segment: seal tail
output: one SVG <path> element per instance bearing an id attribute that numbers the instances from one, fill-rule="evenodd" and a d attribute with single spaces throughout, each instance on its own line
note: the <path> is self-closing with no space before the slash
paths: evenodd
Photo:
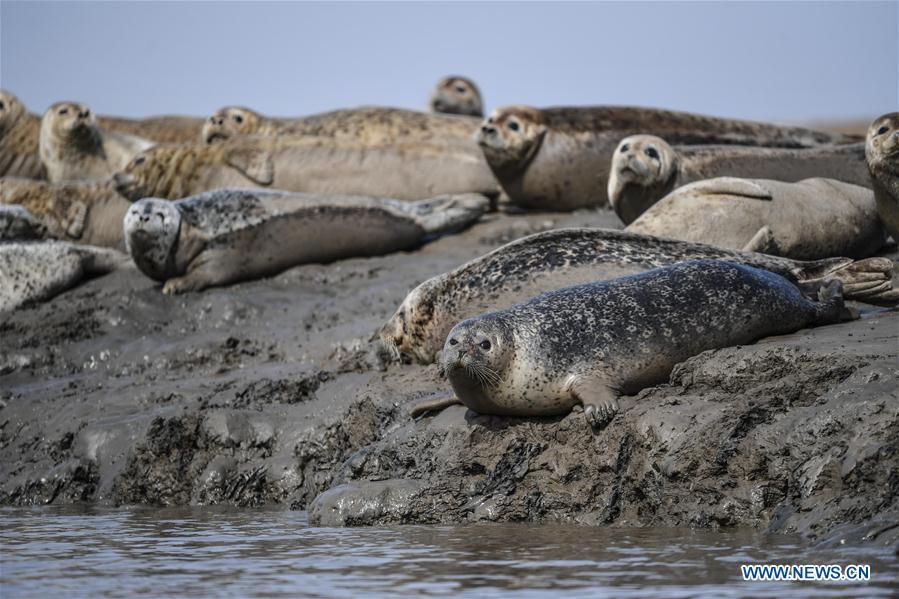
<path id="1" fill-rule="evenodd" d="M 858 312 L 845 307 L 842 281 L 834 278 L 824 281 L 820 286 L 817 292 L 817 302 L 814 302 L 815 324 L 831 324 L 846 320 L 854 320 L 858 318 Z"/>
<path id="2" fill-rule="evenodd" d="M 892 280 L 894 265 L 890 259 L 881 257 L 873 257 L 855 261 L 848 258 L 833 258 L 801 263 L 795 274 L 803 284 L 812 286 L 824 284 L 827 280 L 836 279 L 842 283 L 842 294 L 847 298 L 877 305 L 892 306 L 899 304 L 899 290 L 893 288 Z"/>
<path id="3" fill-rule="evenodd" d="M 467 194 L 447 194 L 411 203 L 406 203 L 406 208 L 410 215 L 428 235 L 437 235 L 463 228 L 477 221 L 490 207 L 490 199 L 481 194 L 469 193 Z"/>

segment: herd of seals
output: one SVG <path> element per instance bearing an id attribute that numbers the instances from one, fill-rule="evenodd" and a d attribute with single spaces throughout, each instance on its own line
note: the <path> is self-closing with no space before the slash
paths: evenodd
<path id="1" fill-rule="evenodd" d="M 455 396 L 411 407 L 414 416 L 459 402 L 481 414 L 546 417 L 580 409 L 593 427 L 607 422 L 618 410 L 618 397 L 664 381 L 676 364 L 699 353 L 859 316 L 844 300 L 891 307 L 899 303 L 899 290 L 893 288 L 894 262 L 880 254 L 899 238 L 899 112 L 876 118 L 864 137 L 651 108 L 604 106 L 549 107 L 506 106 L 485 115 L 480 89 L 466 76 L 441 78 L 428 99 L 429 112 L 370 106 L 296 117 L 273 117 L 243 106 L 225 106 L 206 118 L 169 115 L 139 119 L 97 115 L 83 102 L 57 102 L 40 115 L 30 113 L 14 94 L 0 89 L 0 313 L 47 300 L 90 277 L 134 266 L 172 295 L 271 276 L 297 265 L 415 250 L 438 236 L 451 236 L 492 212 L 614 210 L 625 229 L 561 228 L 525 236 L 414 287 L 372 339 L 392 356 L 437 365 Z"/>

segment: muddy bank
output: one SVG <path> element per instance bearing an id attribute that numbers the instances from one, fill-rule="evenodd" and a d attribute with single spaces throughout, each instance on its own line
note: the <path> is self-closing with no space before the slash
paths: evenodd
<path id="1" fill-rule="evenodd" d="M 899 481 L 899 369 L 899 313 L 868 313 L 863 320 L 762 341 L 752 346 L 707 352 L 679 366 L 668 383 L 624 400 L 622 412 L 605 428 L 591 432 L 579 414 L 553 419 L 503 419 L 478 416 L 459 406 L 412 421 L 406 416 L 410 403 L 448 393 L 435 368 L 392 363 L 371 349 L 368 339 L 414 285 L 513 239 L 554 226 L 618 226 L 613 213 L 581 212 L 569 215 L 492 216 L 459 236 L 440 239 L 414 252 L 294 268 L 274 278 L 178 297 L 163 296 L 158 285 L 131 268 L 96 279 L 49 302 L 9 314 L 0 324 L 0 503 L 19 505 L 84 501 L 118 504 L 179 505 L 183 504 L 284 505 L 298 510 L 313 505 L 312 516 L 330 524 L 372 524 L 392 522 L 561 521 L 619 526 L 749 526 L 822 538 L 843 525 L 864 536 L 868 525 L 886 529 L 872 540 L 895 543 L 899 533 Z"/>

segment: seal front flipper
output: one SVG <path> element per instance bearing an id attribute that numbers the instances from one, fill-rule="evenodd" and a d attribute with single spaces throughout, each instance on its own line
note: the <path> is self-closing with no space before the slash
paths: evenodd
<path id="1" fill-rule="evenodd" d="M 225 285 L 241 279 L 239 268 L 228 268 L 236 263 L 237 257 L 226 255 L 222 252 L 211 252 L 206 250 L 194 259 L 189 266 L 186 274 L 182 276 L 168 279 L 165 283 L 162 290 L 164 294 L 175 294 L 193 291 L 200 291 L 209 287 Z"/>
<path id="2" fill-rule="evenodd" d="M 409 408 L 409 416 L 414 418 L 427 412 L 438 412 L 453 405 L 463 405 L 461 401 L 455 395 L 451 395 L 443 398 L 425 400 L 417 403 Z"/>
<path id="3" fill-rule="evenodd" d="M 80 239 L 84 231 L 87 214 L 87 205 L 81 201 L 75 201 L 69 208 L 66 215 L 68 224 L 65 227 L 65 231 L 68 236 L 76 239 Z"/>
<path id="4" fill-rule="evenodd" d="M 748 243 L 741 250 L 745 252 L 754 252 L 777 256 L 781 255 L 779 248 L 774 235 L 770 227 L 766 225 L 760 228 Z"/>
<path id="5" fill-rule="evenodd" d="M 570 390 L 575 399 L 582 404 L 585 418 L 591 426 L 599 426 L 611 420 L 619 410 L 618 393 L 603 379 L 598 379 L 594 377 L 576 377 L 570 385 Z"/>
<path id="6" fill-rule="evenodd" d="M 754 199 L 769 201 L 773 199 L 772 193 L 756 182 L 750 180 L 732 177 L 719 177 L 711 179 L 704 180 L 693 183 L 683 187 L 684 191 L 688 188 L 699 193 L 711 195 L 730 195 Z"/>
<path id="7" fill-rule="evenodd" d="M 272 184 L 274 180 L 274 166 L 270 152 L 266 150 L 255 148 L 237 148 L 228 152 L 226 160 L 227 164 L 231 166 L 256 183 L 263 186 Z"/>

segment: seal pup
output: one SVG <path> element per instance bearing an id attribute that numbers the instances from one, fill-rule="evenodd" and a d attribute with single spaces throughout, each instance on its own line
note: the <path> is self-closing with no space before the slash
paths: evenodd
<path id="1" fill-rule="evenodd" d="M 480 126 L 480 119 L 464 116 L 428 113 L 389 107 L 364 107 L 343 109 L 296 118 L 282 118 L 266 116 L 245 107 L 229 106 L 219 110 L 204 124 L 203 138 L 206 143 L 213 143 L 246 136 L 307 138 L 316 137 L 368 146 L 378 146 L 408 143 L 427 143 L 435 145 L 460 145 L 482 155 L 473 139 Z"/>
<path id="2" fill-rule="evenodd" d="M 423 364 L 431 363 L 444 344 L 447 334 L 455 323 L 485 312 L 504 309 L 542 293 L 570 286 L 644 272 L 650 269 L 698 259 L 717 259 L 764 269 L 802 285 L 817 286 L 824 277 L 841 279 L 847 297 L 871 303 L 893 305 L 899 301 L 899 291 L 892 289 L 893 262 L 886 258 L 871 258 L 856 262 L 848 257 L 806 262 L 754 253 L 733 251 L 707 245 L 659 238 L 614 230 L 591 228 L 569 228 L 537 233 L 512 242 L 443 274 L 425 281 L 410 291 L 389 320 L 379 331 L 380 338 L 387 345 Z"/>
<path id="3" fill-rule="evenodd" d="M 864 143 L 860 143 L 802 149 L 769 148 L 736 146 L 680 146 L 674 148 L 661 138 L 649 135 L 633 135 L 622 140 L 613 155 L 608 186 L 608 194 L 611 206 L 624 223 L 628 224 L 673 190 L 691 182 L 722 176 L 762 178 L 788 182 L 794 182 L 813 177 L 825 177 L 867 187 L 871 186 L 866 164 Z"/>
<path id="4" fill-rule="evenodd" d="M 836 256 L 863 258 L 871 255 L 885 245 L 885 233 L 877 213 L 874 192 L 867 188 L 825 178 L 813 178 L 791 183 L 762 179 L 745 179 L 730 177 L 720 177 L 692 183 L 676 189 L 626 227 L 625 231 L 694 242 L 700 242 L 731 249 L 740 249 L 803 260 L 812 260 Z"/>
<path id="5" fill-rule="evenodd" d="M 40 117 L 29 112 L 15 95 L 5 90 L 0 89 L 0 176 L 15 176 L 36 179 L 46 179 L 46 172 L 40 159 L 39 144 Z"/>
<path id="6" fill-rule="evenodd" d="M 489 169 L 475 148 L 449 147 L 418 143 L 372 147 L 362 143 L 314 137 L 305 139 L 267 138 L 234 139 L 224 143 L 154 147 L 140 154 L 114 177 L 118 191 L 131 200 L 147 197 L 179 199 L 213 189 L 227 187 L 264 187 L 289 191 L 330 195 L 353 194 L 414 200 L 447 193 L 482 193 L 495 196 L 499 193 L 498 186 Z"/>
<path id="7" fill-rule="evenodd" d="M 483 118 L 483 102 L 481 94 L 477 86 L 471 79 L 457 75 L 445 77 L 438 82 L 432 91 L 429 100 L 429 111 L 439 113 L 464 115 Z"/>
<path id="8" fill-rule="evenodd" d="M 153 142 L 122 133 L 107 131 L 100 128 L 90 108 L 83 104 L 68 102 L 59 102 L 51 106 L 42 117 L 39 138 L 40 156 L 51 182 L 108 179 L 112 174 L 121 169 L 138 153 L 154 145 Z"/>
<path id="9" fill-rule="evenodd" d="M 424 239 L 472 224 L 489 208 L 489 199 L 475 194 L 442 196 L 410 203 L 387 199 L 364 197 L 322 197 L 278 191 L 243 189 L 221 189 L 176 202 L 147 198 L 133 204 L 124 218 L 125 243 L 135 263 L 144 274 L 164 283 L 163 293 L 179 293 L 269 276 L 300 264 L 329 262 L 343 258 L 379 255 L 417 247 Z"/>
<path id="10" fill-rule="evenodd" d="M 817 301 L 808 300 L 794 284 L 768 271 L 720 261 L 702 260 L 666 267 L 609 281 L 590 283 L 549 292 L 505 310 L 462 321 L 449 332 L 439 363 L 460 402 L 477 413 L 508 416 L 544 416 L 565 414 L 580 405 L 588 422 L 595 426 L 609 421 L 618 410 L 618 398 L 666 381 L 675 365 L 706 350 L 751 343 L 764 336 L 788 334 L 803 328 L 839 322 L 844 307 L 840 281 L 832 280 L 820 288 Z"/>
<path id="11" fill-rule="evenodd" d="M 495 110 L 480 129 L 477 139 L 487 161 L 512 203 L 524 208 L 557 211 L 567 211 L 585 207 L 600 207 L 608 204 L 607 189 L 611 159 L 620 140 L 626 136 L 642 133 L 661 135 L 673 144 L 730 144 L 775 147 L 809 147 L 854 141 L 854 138 L 804 129 L 655 109 L 624 107 L 564 107 L 540 109 L 526 106 L 511 106 Z"/>
<path id="12" fill-rule="evenodd" d="M 123 117 L 101 115 L 96 118 L 101 129 L 124 133 L 158 143 L 195 143 L 201 140 L 201 133 L 205 122 L 204 118 L 178 115 L 164 115 L 135 119 Z"/>
<path id="13" fill-rule="evenodd" d="M 127 264 L 127 256 L 115 250 L 82 245 L 77 245 L 59 241 L 44 241 L 40 242 L 13 242 L 0 244 L 0 312 L 11 311 L 27 303 L 47 300 L 77 285 L 86 278 L 108 273 Z"/>
<path id="14" fill-rule="evenodd" d="M 866 157 L 868 167 L 874 188 L 878 214 L 886 229 L 895 241 L 899 244 L 899 111 L 881 116 L 872 123 L 868 130 L 866 141 Z"/>
<path id="15" fill-rule="evenodd" d="M 131 203 L 117 192 L 112 181 L 52 183 L 27 179 L 6 177 L 0 179 L 0 205 L 21 205 L 39 220 L 46 228 L 49 236 L 62 240 L 98 246 L 124 248 L 122 221 Z"/>

